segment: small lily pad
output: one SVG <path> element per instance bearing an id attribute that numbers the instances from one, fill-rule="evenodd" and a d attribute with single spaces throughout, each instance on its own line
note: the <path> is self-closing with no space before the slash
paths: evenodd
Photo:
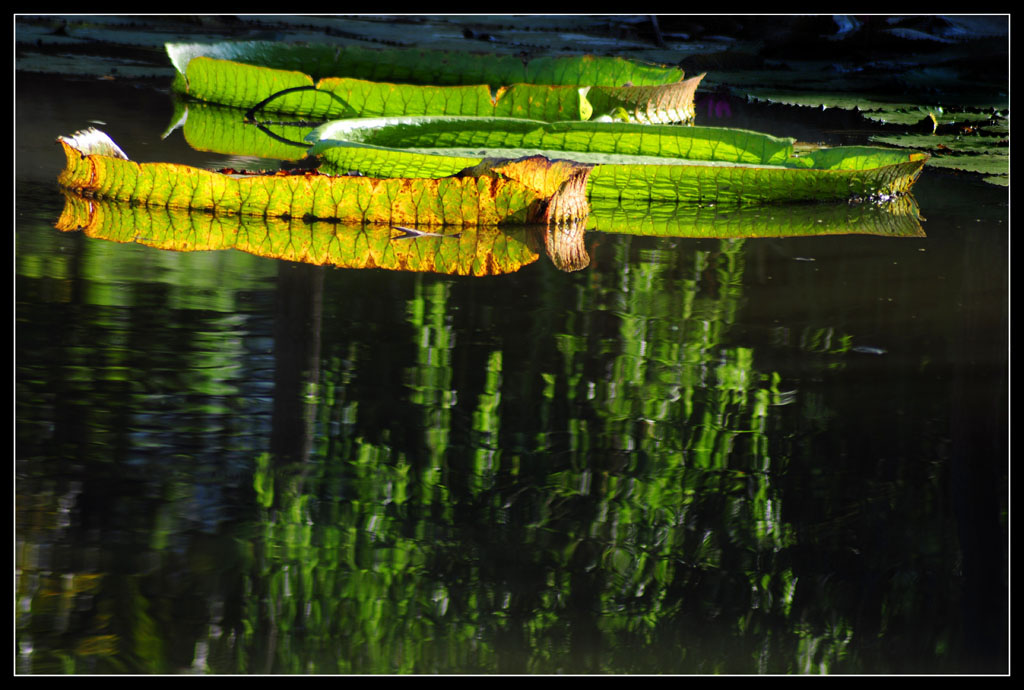
<path id="1" fill-rule="evenodd" d="M 1008 179 L 1009 157 L 1009 148 L 996 137 L 943 135 L 904 134 L 905 135 L 878 135 L 871 138 L 872 142 L 919 150 L 925 150 L 933 155 L 928 162 L 928 166 L 980 173 L 987 175 L 986 181 L 998 184 L 1006 184 Z"/>
<path id="2" fill-rule="evenodd" d="M 1008 176 L 1008 156 L 983 154 L 981 155 L 969 155 L 935 156 L 930 159 L 928 164 L 932 166 L 971 172 L 983 173 L 989 175 Z"/>

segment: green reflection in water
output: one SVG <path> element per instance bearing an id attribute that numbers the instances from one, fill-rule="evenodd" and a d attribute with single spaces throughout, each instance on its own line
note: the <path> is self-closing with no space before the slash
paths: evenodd
<path id="1" fill-rule="evenodd" d="M 285 672 L 615 672 L 657 669 L 686 672 L 825 670 L 842 652 L 794 624 L 739 658 L 725 653 L 707 656 L 706 645 L 726 645 L 737 636 L 768 640 L 768 618 L 787 619 L 798 578 L 775 557 L 792 542 L 771 477 L 786 467 L 768 454 L 772 408 L 781 404 L 778 374 L 756 371 L 752 349 L 722 344 L 742 300 L 743 242 L 726 240 L 714 251 L 659 257 L 608 278 L 608 286 L 579 294 L 564 328 L 550 333 L 560 361 L 508 371 L 505 349 L 478 348 L 475 394 L 458 388 L 455 370 L 463 364 L 451 322 L 452 283 L 415 277 L 405 319 L 416 362 L 402 376 L 410 407 L 395 405 L 404 414 L 376 444 L 361 437 L 358 410 L 344 404 L 353 378 L 333 367 L 335 418 L 346 421 L 320 441 L 342 451 L 301 470 L 301 488 L 264 515 L 250 581 L 266 595 L 249 597 L 244 628 L 252 634 L 222 639 L 218 658 L 268 659 L 265 670 Z M 705 589 L 707 580 L 741 590 L 746 607 L 707 638 L 692 625 L 719 606 Z M 295 482 L 298 470 L 261 463 L 257 486 Z M 525 340 L 535 343 L 562 305 L 549 305 L 533 319 Z M 539 425 L 525 435 L 503 419 L 522 420 L 527 407 Z M 410 424 L 416 439 L 399 441 L 397 430 Z M 606 316 L 615 329 L 591 328 Z M 594 375 L 596 362 L 612 375 Z M 349 372 L 370 360 L 345 364 Z M 211 671 L 254 671 L 246 666 Z"/>
<path id="2" fill-rule="evenodd" d="M 361 283 L 341 271 L 332 292 L 349 298 L 326 306 L 321 373 L 314 394 L 316 429 L 308 456 L 289 462 L 271 455 L 254 405 L 270 364 L 254 357 L 258 335 L 201 300 L 188 310 L 165 294 L 147 297 L 146 312 L 127 314 L 151 288 L 140 285 L 110 304 L 88 306 L 68 332 L 81 336 L 55 354 L 74 407 L 86 410 L 84 435 L 73 446 L 27 445 L 43 464 L 73 458 L 89 467 L 79 488 L 42 478 L 19 485 L 19 556 L 19 637 L 24 665 L 35 672 L 127 671 L 428 673 L 433 672 L 828 672 L 847 659 L 858 628 L 875 629 L 855 616 L 860 600 L 829 586 L 830 568 L 796 558 L 801 545 L 784 486 L 794 457 L 793 420 L 801 406 L 827 424 L 830 405 L 784 389 L 779 371 L 758 368 L 759 351 L 731 333 L 744 302 L 745 242 L 658 245 L 633 251 L 628 239 L 608 247 L 616 262 L 570 278 L 543 268 L 528 295 L 491 281 L 492 295 L 477 294 L 473 283 L 422 275 Z M 226 497 L 203 498 L 223 477 L 203 478 L 224 448 L 247 459 L 246 489 Z M 840 364 L 852 340 L 841 330 L 813 325 L 800 332 L 799 349 Z M 924 595 L 900 580 L 877 599 L 881 628 L 915 608 Z M 88 495 L 113 498 L 107 524 L 75 526 Z M 227 505 L 236 510 L 202 528 L 202 513 Z M 129 459 L 146 452 L 158 461 L 133 474 Z M 76 554 L 70 563 L 47 555 L 55 544 Z M 169 414 L 155 408 L 173 390 L 179 394 Z M 254 287 L 246 282 L 224 291 L 238 298 Z M 98 383 L 111 377 L 123 388 L 113 390 Z M 143 327 L 150 349 L 138 349 Z"/>

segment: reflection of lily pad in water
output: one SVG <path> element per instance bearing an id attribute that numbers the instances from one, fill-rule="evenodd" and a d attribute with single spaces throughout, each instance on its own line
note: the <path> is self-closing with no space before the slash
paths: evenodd
<path id="1" fill-rule="evenodd" d="M 514 272 L 538 259 L 541 245 L 559 270 L 574 271 L 589 265 L 582 224 L 567 224 L 544 228 L 480 226 L 434 232 L 372 224 L 312 222 L 294 219 L 215 215 L 89 199 L 65 191 L 65 208 L 56 226 L 63 231 L 81 231 L 89 237 L 181 252 L 212 251 L 233 249 L 266 258 L 355 269 L 378 268 L 387 270 L 473 276 L 497 275 Z M 923 237 L 914 198 L 906 196 L 888 204 L 824 204 L 758 207 L 723 211 L 712 208 L 680 207 L 674 204 L 596 203 L 586 229 L 606 233 L 695 238 L 741 238 L 870 234 Z"/>
<path id="2" fill-rule="evenodd" d="M 845 203 L 753 206 L 729 209 L 594 199 L 588 223 L 588 229 L 609 233 L 698 238 L 741 238 L 815 236 L 857 234 L 868 234 L 895 237 L 923 237 L 919 209 L 913 197 L 907 194 L 884 204 L 868 203 Z"/>
<path id="3" fill-rule="evenodd" d="M 531 240 L 531 229 L 523 226 L 507 229 L 490 226 L 464 228 L 446 233 L 410 234 L 385 225 L 309 222 L 293 219 L 213 215 L 87 199 L 65 192 L 66 207 L 56 227 L 63 231 L 81 231 L 88 236 L 117 242 L 136 243 L 157 248 L 185 252 L 235 249 L 268 258 L 349 268 L 380 268 L 390 270 L 478 276 L 509 273 L 537 260 L 536 242 Z"/>
<path id="4" fill-rule="evenodd" d="M 238 156 L 254 156 L 281 161 L 295 161 L 305 157 L 309 145 L 302 140 L 315 128 L 310 125 L 276 124 L 258 126 L 254 124 L 244 122 L 238 110 L 212 104 L 175 100 L 175 111 L 169 131 L 180 125 L 186 142 L 195 150 Z"/>

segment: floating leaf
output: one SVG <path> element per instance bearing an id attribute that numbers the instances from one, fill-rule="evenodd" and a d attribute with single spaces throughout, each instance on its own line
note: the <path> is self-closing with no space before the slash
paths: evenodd
<path id="1" fill-rule="evenodd" d="M 65 152 L 68 164 L 57 179 L 62 186 L 79 194 L 145 205 L 229 215 L 245 215 L 407 225 L 489 225 L 568 221 L 572 218 L 551 216 L 550 208 L 585 210 L 586 200 L 553 202 L 560 193 L 578 193 L 580 186 L 563 184 L 553 194 L 548 187 L 543 192 L 491 169 L 476 176 L 469 175 L 440 179 L 376 178 L 312 174 L 290 175 L 247 175 L 225 174 L 169 163 L 136 163 L 121 157 L 93 152 L 117 147 L 104 133 L 91 129 L 58 140 Z M 550 166 L 547 160 L 535 159 L 530 164 L 543 168 L 538 175 L 569 175 L 574 166 Z"/>
<path id="2" fill-rule="evenodd" d="M 1005 71 L 984 67 L 989 56 L 978 56 L 979 45 L 931 54 L 922 64 L 913 58 L 845 66 L 835 59 L 786 61 L 784 68 L 768 70 L 714 71 L 712 87 L 727 85 L 731 92 L 753 101 L 811 107 L 817 110 L 836 109 L 858 113 L 867 131 L 884 130 L 885 136 L 923 131 L 943 135 L 953 129 L 989 130 L 988 122 L 1009 110 L 1009 84 Z M 1005 185 L 1009 167 L 1008 155 L 1000 161 L 997 157 L 974 161 L 950 161 L 946 155 L 932 151 L 936 156 L 929 164 L 938 167 L 959 166 L 982 173 L 998 173 L 986 180 Z M 999 42 L 1008 47 L 1004 33 L 981 51 L 1000 53 Z M 948 141 L 934 142 L 926 150 L 933 149 L 938 142 L 955 149 Z"/>
<path id="3" fill-rule="evenodd" d="M 571 86 L 620 86 L 628 82 L 637 86 L 670 84 L 681 81 L 684 75 L 681 69 L 620 58 L 588 56 L 544 57 L 526 60 L 517 55 L 501 55 L 398 48 L 371 48 L 353 45 L 316 44 L 306 45 L 275 42 L 252 41 L 209 44 L 166 44 L 166 51 L 179 75 L 184 76 L 194 58 L 206 57 L 277 69 L 303 72 L 317 79 L 328 77 L 349 77 L 374 81 L 437 85 L 467 85 L 484 84 L 495 88 L 512 84 L 541 84 Z"/>
<path id="4" fill-rule="evenodd" d="M 179 90 L 195 100 L 264 113 L 275 113 L 295 118 L 324 120 L 355 117 L 453 115 L 497 117 L 517 117 L 549 121 L 585 120 L 621 110 L 628 121 L 651 123 L 691 123 L 694 116 L 694 94 L 702 76 L 670 84 L 651 86 L 603 86 L 552 85 L 519 83 L 492 88 L 485 84 L 467 85 L 417 85 L 370 81 L 349 76 L 329 77 L 317 81 L 301 71 L 276 69 L 231 61 L 199 56 L 188 61 L 183 81 L 177 82 Z"/>
<path id="5" fill-rule="evenodd" d="M 947 135 L 905 134 L 901 135 L 877 135 L 872 137 L 871 141 L 899 147 L 928 151 L 936 155 L 942 155 L 943 151 L 968 154 L 1007 154 L 1008 146 L 995 137 Z M 928 164 L 937 163 L 933 158 Z"/>
<path id="6" fill-rule="evenodd" d="M 930 120 L 937 126 L 959 123 L 984 122 L 992 119 L 992 112 L 968 112 L 960 111 L 954 112 L 938 107 L 930 107 L 901 104 L 885 104 L 883 108 L 868 110 L 862 113 L 866 119 L 886 124 L 908 126 L 923 125 Z"/>
<path id="7" fill-rule="evenodd" d="M 388 160 L 395 151 L 411 154 L 402 164 L 409 166 L 406 173 L 413 176 L 446 175 L 463 168 L 466 161 L 477 162 L 498 152 L 505 157 L 518 157 L 507 153 L 569 157 L 588 164 L 609 163 L 612 159 L 640 161 L 646 158 L 663 165 L 684 160 L 757 165 L 784 165 L 792 152 L 792 140 L 736 129 L 694 127 L 685 128 L 618 123 L 550 123 L 512 118 L 420 117 L 416 118 L 372 118 L 334 121 L 317 128 L 309 135 L 311 155 L 322 155 L 340 169 L 348 159 L 369 159 L 367 166 L 379 159 L 381 167 L 398 168 Z"/>
<path id="8" fill-rule="evenodd" d="M 993 176 L 984 178 L 989 182 L 1008 186 L 1009 181 L 1007 156 L 1000 154 L 978 154 L 976 155 L 946 155 L 933 157 L 928 164 L 937 167 L 978 173 Z"/>
<path id="9" fill-rule="evenodd" d="M 817 150 L 795 157 L 792 140 L 738 129 L 645 125 L 603 122 L 543 122 L 503 118 L 424 117 L 420 118 L 375 118 L 334 121 L 315 129 L 307 139 L 314 144 L 309 153 L 322 157 L 331 171 L 355 170 L 374 176 L 446 177 L 491 157 L 543 156 L 550 159 L 564 158 L 595 166 L 589 178 L 589 197 L 631 198 L 696 203 L 737 204 L 823 200 L 896 195 L 909 191 L 929 156 L 892 149 L 849 147 Z"/>
<path id="10" fill-rule="evenodd" d="M 973 172 L 994 176 L 985 180 L 997 184 L 1008 185 L 1009 163 L 1009 148 L 1005 141 L 995 136 L 921 135 L 886 135 L 872 137 L 872 141 L 903 147 L 928 150 L 932 157 L 928 161 L 929 166 Z"/>

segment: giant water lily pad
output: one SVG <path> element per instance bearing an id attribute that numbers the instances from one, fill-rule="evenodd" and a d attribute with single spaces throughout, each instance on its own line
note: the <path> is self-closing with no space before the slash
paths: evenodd
<path id="1" fill-rule="evenodd" d="M 225 174 L 170 164 L 139 164 L 129 161 L 110 139 L 95 129 L 60 139 L 69 163 L 59 178 L 62 185 L 86 194 L 140 203 L 231 214 L 318 218 L 345 221 L 447 225 L 547 222 L 552 208 L 572 209 L 572 214 L 555 220 L 578 220 L 587 216 L 586 198 L 630 198 L 683 203 L 728 205 L 893 196 L 909 191 L 927 157 L 923 154 L 861 147 L 824 148 L 795 157 L 792 141 L 740 130 L 648 126 L 619 123 L 544 123 L 515 119 L 467 118 L 406 118 L 338 121 L 309 135 L 317 143 L 310 152 L 330 159 L 335 166 L 364 176 L 293 175 L 255 176 Z M 506 159 L 486 154 L 524 150 L 525 164 L 510 165 Z M 571 180 L 572 194 L 585 197 L 553 204 L 556 194 L 569 194 Z M 554 181 L 538 189 L 535 182 L 538 176 Z M 418 145 L 450 147 L 425 153 Z"/>
<path id="2" fill-rule="evenodd" d="M 175 248 L 202 248 L 213 239 L 208 248 L 220 248 L 227 229 L 243 226 L 249 218 L 264 219 L 288 231 L 267 233 L 268 241 L 288 237 L 299 228 L 353 224 L 380 229 L 358 233 L 352 241 L 331 242 L 330 232 L 312 245 L 338 266 L 362 261 L 359 249 L 372 239 L 379 251 L 372 259 L 372 266 L 444 265 L 456 273 L 499 273 L 497 260 L 480 256 L 480 248 L 499 240 L 492 231 L 453 242 L 462 232 L 430 232 L 420 228 L 534 227 L 548 255 L 562 270 L 578 270 L 589 263 L 581 242 L 589 207 L 584 193 L 591 166 L 534 157 L 516 161 L 493 161 L 465 174 L 437 179 L 411 178 L 378 179 L 360 176 L 329 176 L 312 172 L 295 175 L 256 175 L 212 171 L 166 163 L 134 163 L 103 132 L 91 129 L 58 139 L 68 161 L 57 181 L 82 204 L 68 203 L 62 229 L 96 229 L 132 225 L 118 221 L 126 210 L 130 218 L 153 209 L 173 211 L 169 224 L 173 226 L 175 218 L 198 216 L 185 225 L 208 228 L 198 235 L 187 229 L 183 239 L 175 235 L 170 242 Z M 419 248 L 412 256 L 389 249 L 393 231 L 403 238 L 430 238 L 411 245 Z M 283 245 L 293 251 L 296 243 L 284 238 Z M 348 263 L 340 262 L 339 256 L 349 256 Z M 114 204 L 106 209 L 94 202 Z"/>
<path id="3" fill-rule="evenodd" d="M 1009 168 L 1008 146 L 970 157 L 949 155 L 949 151 L 961 150 L 965 132 L 975 133 L 974 140 L 989 138 L 990 149 L 1008 138 L 1008 132 L 995 133 L 1008 113 L 1008 85 L 976 83 L 972 78 L 950 74 L 943 70 L 913 69 L 901 64 L 899 78 L 895 84 L 893 74 L 882 69 L 839 74 L 833 62 L 817 65 L 805 62 L 786 70 L 763 70 L 739 72 L 714 72 L 708 80 L 711 88 L 728 86 L 730 92 L 743 95 L 751 102 L 785 105 L 821 112 L 837 110 L 855 113 L 862 121 L 864 131 L 872 141 L 928 151 L 933 156 L 927 165 L 982 173 L 987 181 L 1006 185 Z M 935 136 L 921 145 L 902 143 L 923 132 Z"/>
<path id="4" fill-rule="evenodd" d="M 257 64 L 216 58 L 168 46 L 168 50 L 180 71 L 175 90 L 195 100 L 295 118 L 326 120 L 347 117 L 444 115 L 519 117 L 551 121 L 605 118 L 650 123 L 691 123 L 694 117 L 694 93 L 704 75 L 684 80 L 679 70 L 666 70 L 666 75 L 679 78 L 671 82 L 635 85 L 627 78 L 645 79 L 644 72 L 628 70 L 621 61 L 614 60 L 608 70 L 626 75 L 627 81 L 616 85 L 602 84 L 611 78 L 594 69 L 592 76 L 597 83 L 580 83 L 594 59 L 564 58 L 552 62 L 549 70 L 529 70 L 512 75 L 539 82 L 505 82 L 496 87 L 484 82 L 463 84 L 468 66 L 458 59 L 448 68 L 459 71 L 458 83 L 411 84 L 368 80 L 357 75 L 378 73 L 364 65 L 344 63 L 318 68 L 337 75 L 316 79 L 302 70 L 273 68 L 257 62 L 261 52 L 255 51 Z M 491 74 L 473 69 L 470 74 L 493 78 L 511 74 L 496 55 L 469 64 L 496 62 L 498 71 Z M 237 55 L 244 58 L 249 51 L 226 45 L 213 55 Z M 287 52 L 288 59 L 269 59 L 270 64 L 290 63 L 298 59 Z M 311 62 L 318 53 L 307 57 Z"/>
<path id="5" fill-rule="evenodd" d="M 564 158 L 595 166 L 588 183 L 589 197 L 633 198 L 699 204 L 754 204 L 890 196 L 907 192 L 916 180 L 928 156 L 920 153 L 868 147 L 837 147 L 795 155 L 793 140 L 738 129 L 581 122 L 550 123 L 504 118 L 423 117 L 339 120 L 319 127 L 306 138 L 314 144 L 309 153 L 322 157 L 334 171 L 356 171 L 373 176 L 446 177 L 493 157 L 542 156 L 552 159 Z"/>
<path id="6" fill-rule="evenodd" d="M 103 132 L 91 129 L 58 139 L 68 161 L 58 180 L 63 187 L 83 195 L 143 205 L 227 215 L 314 219 L 331 221 L 438 226 L 519 224 L 574 221 L 586 217 L 586 200 L 560 200 L 560 193 L 580 195 L 579 181 L 569 184 L 577 175 L 586 176 L 590 170 L 587 166 L 552 165 L 542 160 L 529 161 L 525 167 L 539 166 L 539 175 L 522 174 L 517 167 L 512 174 L 500 166 L 474 175 L 448 177 L 441 179 L 379 178 L 314 174 L 280 175 L 225 174 L 172 163 L 134 163 Z M 522 182 L 539 177 L 546 179 L 542 191 Z M 581 213 L 551 218 L 551 208 Z"/>
<path id="7" fill-rule="evenodd" d="M 872 137 L 872 141 L 889 145 L 927 151 L 931 155 L 929 166 L 985 174 L 985 180 L 991 183 L 1005 186 L 1009 184 L 1008 160 L 1009 154 L 1009 141 L 1002 132 L 987 132 L 982 128 L 976 128 L 976 131 L 969 134 L 953 134 L 940 136 L 923 134 L 878 135 Z"/>
<path id="8" fill-rule="evenodd" d="M 179 75 L 186 76 L 192 59 L 204 57 L 277 69 L 303 72 L 315 79 L 327 77 L 347 77 L 385 82 L 436 85 L 466 85 L 485 84 L 495 88 L 511 84 L 536 84 L 590 86 L 619 86 L 628 82 L 637 86 L 678 83 L 684 76 L 682 69 L 621 58 L 585 55 L 563 57 L 555 56 L 524 59 L 518 55 L 496 55 L 492 53 L 454 52 L 405 48 L 374 48 L 352 45 L 320 44 L 292 44 L 281 42 L 249 41 L 208 44 L 167 44 L 166 50 Z"/>

